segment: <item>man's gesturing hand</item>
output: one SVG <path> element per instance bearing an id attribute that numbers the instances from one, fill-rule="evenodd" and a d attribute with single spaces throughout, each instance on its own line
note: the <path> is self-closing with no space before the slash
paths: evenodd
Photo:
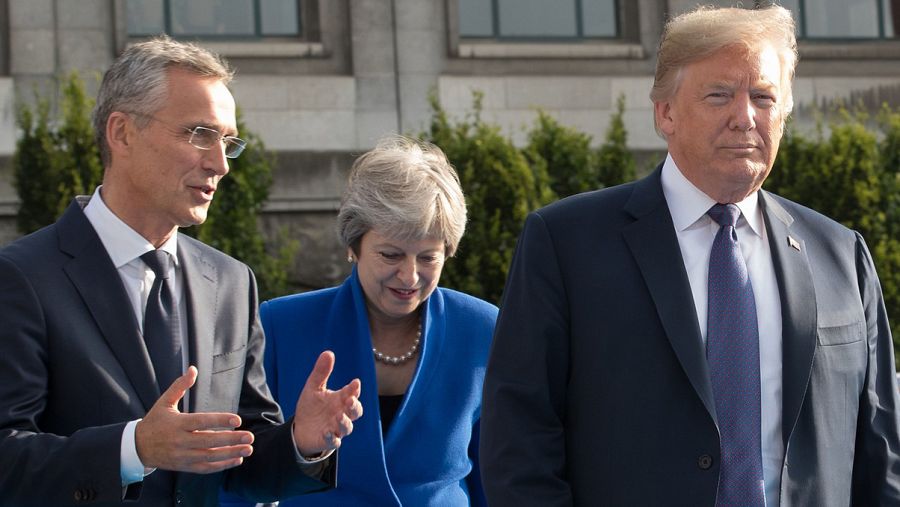
<path id="1" fill-rule="evenodd" d="M 144 467 L 196 473 L 213 473 L 240 465 L 245 457 L 252 453 L 253 434 L 247 431 L 233 431 L 242 424 L 239 415 L 226 413 L 181 413 L 177 407 L 179 401 L 196 380 L 198 373 L 197 368 L 191 365 L 186 373 L 174 381 L 135 428 L 135 443 L 138 455 Z"/>
<path id="2" fill-rule="evenodd" d="M 361 391 L 361 382 L 356 378 L 338 391 L 327 390 L 326 384 L 335 364 L 335 355 L 330 351 L 325 351 L 319 357 L 297 401 L 293 429 L 295 441 L 301 454 L 306 457 L 318 456 L 322 452 L 340 447 L 342 438 L 350 434 L 353 428 L 353 421 L 362 416 L 363 410 L 358 399 Z"/>

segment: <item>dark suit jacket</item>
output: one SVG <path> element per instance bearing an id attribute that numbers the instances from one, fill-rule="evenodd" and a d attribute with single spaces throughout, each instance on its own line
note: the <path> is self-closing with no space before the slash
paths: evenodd
<path id="1" fill-rule="evenodd" d="M 672 220 L 662 191 L 659 169 L 642 181 L 568 198 L 530 215 L 520 238 L 504 294 L 485 382 L 482 421 L 481 457 L 484 486 L 491 506 L 713 506 L 716 498 L 720 452 L 714 404 L 700 328 Z M 878 280 L 864 240 L 856 233 L 811 210 L 763 191 L 761 201 L 780 294 L 783 319 L 783 433 L 786 451 L 782 472 L 781 506 L 900 505 L 898 402 L 891 337 Z M 799 242 L 799 250 L 789 245 L 789 236 Z"/>
<path id="2" fill-rule="evenodd" d="M 160 395 L 135 317 L 120 278 L 100 240 L 76 201 L 56 223 L 0 249 L 0 488 L 0 506 L 120 505 L 123 493 L 120 476 L 120 440 L 127 421 L 143 417 Z M 223 473 L 203 475 L 157 471 L 128 489 L 128 497 L 141 506 L 215 505 L 220 485 L 262 499 L 323 489 L 328 485 L 305 475 L 323 467 L 300 468 L 295 459 L 289 424 L 282 424 L 281 412 L 268 391 L 261 359 L 265 341 L 258 317 L 255 280 L 247 266 L 187 236 L 178 235 L 178 249 L 188 301 L 190 362 L 198 367 L 199 376 L 190 393 L 191 412 L 231 412 L 240 414 L 244 428 L 255 432 L 254 454 L 241 466 Z M 323 480 L 334 477 L 331 463 Z"/>

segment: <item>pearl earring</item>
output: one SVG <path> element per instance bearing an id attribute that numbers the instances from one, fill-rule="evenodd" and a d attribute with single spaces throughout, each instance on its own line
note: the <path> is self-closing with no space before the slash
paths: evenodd
<path id="1" fill-rule="evenodd" d="M 352 255 L 348 255 L 347 260 L 348 263 L 353 263 L 354 260 Z"/>

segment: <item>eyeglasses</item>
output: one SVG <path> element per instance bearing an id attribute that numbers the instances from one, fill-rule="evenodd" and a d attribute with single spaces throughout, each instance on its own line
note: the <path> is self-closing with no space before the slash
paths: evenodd
<path id="1" fill-rule="evenodd" d="M 202 150 L 212 150 L 218 142 L 224 143 L 225 149 L 225 156 L 230 159 L 236 158 L 242 153 L 246 146 L 246 141 L 234 136 L 223 135 L 217 130 L 201 126 L 197 126 L 192 128 L 185 127 L 185 130 L 192 133 L 188 141 L 192 146 Z"/>
<path id="2" fill-rule="evenodd" d="M 246 141 L 235 136 L 225 135 L 214 129 L 202 126 L 196 126 L 192 128 L 188 127 L 177 127 L 183 129 L 191 134 L 187 142 L 196 148 L 203 150 L 212 150 L 219 142 L 223 143 L 225 148 L 224 152 L 226 157 L 230 159 L 235 159 L 242 153 L 246 146 Z M 174 127 L 171 123 L 159 119 L 151 115 L 147 115 L 142 113 L 130 113 L 140 116 Z"/>

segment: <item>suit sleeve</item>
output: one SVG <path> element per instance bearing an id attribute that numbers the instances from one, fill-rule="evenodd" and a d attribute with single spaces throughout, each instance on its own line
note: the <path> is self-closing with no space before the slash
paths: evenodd
<path id="1" fill-rule="evenodd" d="M 80 429 L 67 436 L 43 432 L 41 427 L 49 395 L 47 356 L 48 339 L 42 306 L 33 288 L 19 268 L 7 259 L 0 257 L 0 311 L 3 321 L 0 331 L 0 471 L 0 506 L 61 506 L 99 502 L 120 502 L 123 494 L 119 465 L 121 436 L 126 423 Z"/>
<path id="2" fill-rule="evenodd" d="M 322 462 L 306 465 L 298 463 L 292 437 L 292 420 L 282 423 L 282 413 L 267 387 L 264 365 L 265 338 L 258 311 L 256 283 L 252 273 L 247 269 L 251 287 L 248 304 L 251 317 L 248 332 L 248 344 L 243 383 L 238 412 L 242 419 L 242 427 L 253 432 L 255 436 L 253 455 L 245 460 L 243 465 L 229 471 L 226 475 L 225 490 L 259 502 L 268 502 L 326 489 L 334 485 L 336 454 Z"/>
<path id="3" fill-rule="evenodd" d="M 480 439 L 480 421 L 473 426 L 472 433 L 472 439 L 469 445 L 468 453 L 473 465 L 470 473 L 466 478 L 467 485 L 469 492 L 469 498 L 470 506 L 475 507 L 486 507 L 487 505 L 480 474 L 480 466 L 478 454 L 478 450 Z"/>
<path id="4" fill-rule="evenodd" d="M 900 410 L 900 403 L 896 379 L 892 338 L 880 285 L 871 256 L 862 237 L 857 233 L 857 260 L 859 280 L 867 327 L 868 359 L 864 390 L 861 394 L 859 415 L 857 423 L 856 448 L 853 469 L 853 505 L 900 505 Z"/>
<path id="5" fill-rule="evenodd" d="M 480 462 L 483 483 L 489 506 L 567 506 L 572 504 L 571 490 L 566 478 L 566 437 L 565 433 L 566 381 L 568 374 L 569 334 L 568 307 L 562 272 L 553 243 L 551 231 L 538 213 L 532 213 L 527 219 L 518 243 L 507 280 L 487 368 L 482 406 Z"/>

